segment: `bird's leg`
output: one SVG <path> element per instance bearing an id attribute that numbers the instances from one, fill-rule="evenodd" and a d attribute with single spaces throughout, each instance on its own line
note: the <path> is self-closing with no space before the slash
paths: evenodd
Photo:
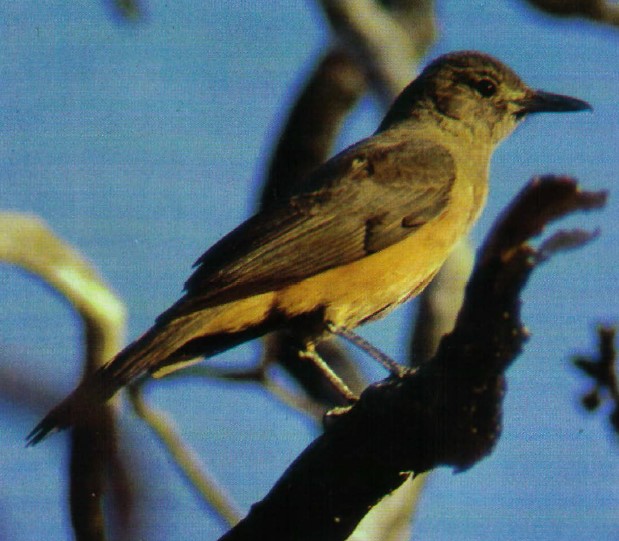
<path id="1" fill-rule="evenodd" d="M 314 363 L 316 367 L 320 370 L 331 384 L 344 398 L 350 402 L 355 402 L 358 398 L 356 395 L 332 369 L 316 351 L 314 346 L 312 343 L 308 343 L 299 353 L 300 358 L 309 360 Z"/>
<path id="2" fill-rule="evenodd" d="M 401 365 L 363 338 L 346 327 L 340 327 L 329 322 L 327 325 L 328 330 L 332 333 L 340 336 L 356 346 L 378 362 L 392 374 L 396 376 L 402 376 L 408 369 Z"/>

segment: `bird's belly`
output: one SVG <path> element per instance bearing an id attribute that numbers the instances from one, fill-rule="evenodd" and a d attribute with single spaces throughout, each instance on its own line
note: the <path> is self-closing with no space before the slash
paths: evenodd
<path id="1" fill-rule="evenodd" d="M 457 214 L 447 212 L 419 229 L 404 240 L 385 249 L 344 266 L 334 268 L 287 287 L 276 293 L 276 308 L 290 316 L 315 310 L 317 306 L 324 307 L 326 319 L 337 325 L 353 327 L 367 320 L 379 317 L 407 299 L 420 293 L 442 265 L 457 241 L 465 234 L 468 227 L 468 220 L 462 221 Z"/>

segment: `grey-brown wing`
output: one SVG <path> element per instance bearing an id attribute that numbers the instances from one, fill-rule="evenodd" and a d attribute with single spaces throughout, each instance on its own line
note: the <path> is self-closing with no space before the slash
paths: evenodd
<path id="1" fill-rule="evenodd" d="M 190 311 L 201 306 L 216 304 L 278 288 L 335 267 L 350 263 L 402 240 L 428 221 L 440 214 L 445 207 L 455 178 L 454 162 L 446 149 L 431 142 L 421 141 L 382 144 L 374 138 L 357 145 L 337 156 L 318 169 L 308 183 L 312 190 L 293 197 L 284 204 L 272 208 L 249 219 L 209 249 L 196 263 L 198 268 L 185 284 L 186 294 L 172 310 Z"/>

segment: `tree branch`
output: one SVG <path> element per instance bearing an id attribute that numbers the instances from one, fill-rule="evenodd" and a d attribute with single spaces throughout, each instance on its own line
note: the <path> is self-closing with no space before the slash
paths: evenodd
<path id="1" fill-rule="evenodd" d="M 0 261 L 18 266 L 34 275 L 50 286 L 74 307 L 80 316 L 84 325 L 85 355 L 84 374 L 90 373 L 100 366 L 119 350 L 123 340 L 125 316 L 124 305 L 109 289 L 90 265 L 81 255 L 54 235 L 39 218 L 21 214 L 8 212 L 0 214 Z M 125 503 L 131 500 L 125 472 L 118 469 L 113 409 L 112 405 L 104 405 L 92 413 L 89 423 L 74 429 L 71 436 L 70 491 L 70 504 L 72 521 L 77 540 L 90 540 L 105 539 L 105 532 L 102 502 L 105 486 L 105 473 L 112 461 L 116 466 L 113 487 Z M 125 521 L 130 507 L 126 505 L 117 514 Z"/>
<path id="2" fill-rule="evenodd" d="M 182 441 L 175 428 L 173 423 L 164 412 L 148 405 L 143 396 L 140 381 L 129 387 L 129 395 L 134 411 L 151 429 L 168 452 L 176 465 L 192 487 L 196 490 L 200 497 L 215 510 L 218 515 L 229 525 L 234 525 L 240 520 L 241 514 L 223 489 L 201 464 L 199 459 L 186 442 Z"/>
<path id="3" fill-rule="evenodd" d="M 373 0 L 320 0 L 324 12 L 336 36 L 365 70 L 372 87 L 385 106 L 389 106 L 393 99 L 410 81 L 414 68 L 435 38 L 433 2 L 428 0 L 383 2 L 383 5 Z"/>
<path id="4" fill-rule="evenodd" d="M 434 358 L 401 378 L 391 377 L 367 388 L 353 408 L 328 415 L 325 433 L 313 442 L 288 469 L 265 498 L 253 506 L 248 516 L 219 541 L 260 540 L 344 540 L 370 508 L 404 482 L 412 471 L 417 474 L 444 464 L 462 472 L 490 453 L 499 437 L 501 426 L 501 404 L 504 391 L 503 373 L 519 353 L 527 334 L 520 320 L 520 293 L 535 266 L 542 261 L 527 239 L 539 233 L 548 222 L 571 212 L 602 207 L 607 194 L 579 191 L 575 181 L 566 178 L 549 177 L 532 181 L 505 212 L 489 236 L 481 251 L 472 277 L 467 287 L 464 303 L 453 332 L 444 337 Z"/>

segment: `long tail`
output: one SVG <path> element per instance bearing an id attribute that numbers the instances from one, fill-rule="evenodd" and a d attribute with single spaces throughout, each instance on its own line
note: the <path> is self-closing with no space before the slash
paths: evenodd
<path id="1" fill-rule="evenodd" d="M 103 368 L 87 378 L 66 398 L 52 409 L 44 418 L 27 436 L 27 445 L 31 446 L 37 444 L 49 434 L 56 431 L 65 429 L 71 426 L 88 422 L 94 412 L 120 388 L 116 383 L 108 379 Z"/>
<path id="2" fill-rule="evenodd" d="M 52 432 L 87 422 L 94 408 L 105 402 L 124 386 L 143 374 L 169 362 L 171 358 L 177 359 L 179 351 L 201 335 L 204 331 L 205 319 L 213 314 L 196 312 L 190 317 L 181 317 L 170 321 L 157 323 L 147 332 L 123 350 L 109 362 L 91 375 L 87 376 L 71 394 L 50 411 L 40 423 L 27 435 L 27 446 L 35 445 Z M 215 352 L 203 350 L 204 354 L 209 355 Z"/>

